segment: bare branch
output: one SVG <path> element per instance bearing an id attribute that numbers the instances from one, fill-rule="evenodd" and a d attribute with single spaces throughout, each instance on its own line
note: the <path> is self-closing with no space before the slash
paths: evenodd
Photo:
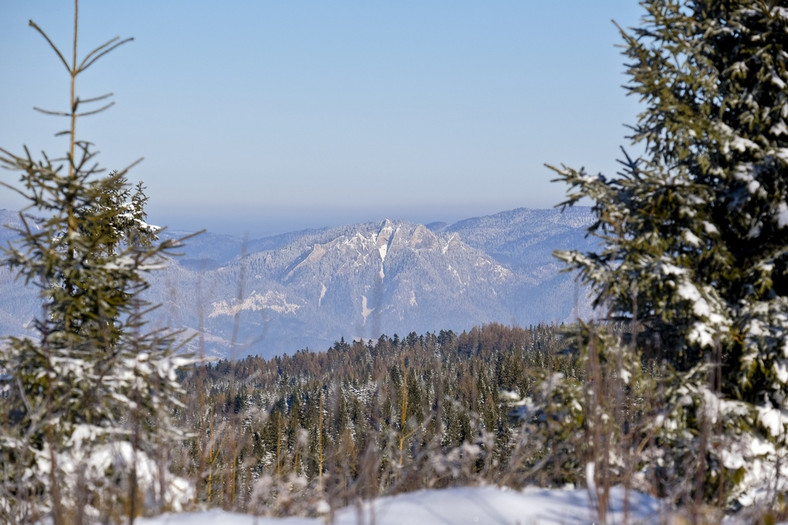
<path id="1" fill-rule="evenodd" d="M 78 99 L 78 103 L 90 103 L 105 99 L 110 97 L 114 95 L 113 94 L 112 92 L 99 96 L 87 99 Z"/>
<path id="2" fill-rule="evenodd" d="M 12 159 L 16 159 L 19 157 L 4 148 L 0 147 L 0 153 L 6 155 Z"/>
<path id="3" fill-rule="evenodd" d="M 66 68 L 69 73 L 72 74 L 72 69 L 68 64 L 66 60 L 60 51 L 42 29 L 33 21 L 29 19 L 29 25 L 39 32 L 46 40 L 55 52 L 62 62 Z"/>
<path id="4" fill-rule="evenodd" d="M 76 114 L 77 117 L 82 117 L 95 114 L 103 111 L 109 108 L 115 104 L 114 102 L 110 102 L 104 106 L 95 110 L 85 112 Z"/>
<path id="5" fill-rule="evenodd" d="M 120 36 L 114 36 L 106 42 L 102 44 L 95 48 L 86 55 L 83 59 L 80 65 L 80 69 L 87 61 L 89 61 L 93 55 L 100 52 L 105 48 L 110 45 L 119 40 Z"/>
<path id="6" fill-rule="evenodd" d="M 42 113 L 49 115 L 70 117 L 72 113 L 68 113 L 59 111 L 46 110 L 41 108 L 35 107 L 33 107 L 33 109 Z"/>
<path id="7" fill-rule="evenodd" d="M 13 191 L 17 193 L 21 196 L 27 198 L 28 198 L 28 195 L 21 190 L 14 186 L 1 180 L 0 181 L 0 186 L 4 187 Z"/>
<path id="8" fill-rule="evenodd" d="M 118 176 L 123 176 L 135 166 L 142 162 L 144 159 L 144 157 L 140 157 L 133 162 L 131 164 L 119 171 L 117 173 Z"/>
<path id="9" fill-rule="evenodd" d="M 94 50 L 85 57 L 77 70 L 77 73 L 84 71 L 100 58 L 120 46 L 126 43 L 134 40 L 132 36 L 114 44 L 100 52 L 97 51 L 115 41 L 119 37 L 116 37 L 98 48 Z M 93 55 L 98 52 L 97 54 Z"/>

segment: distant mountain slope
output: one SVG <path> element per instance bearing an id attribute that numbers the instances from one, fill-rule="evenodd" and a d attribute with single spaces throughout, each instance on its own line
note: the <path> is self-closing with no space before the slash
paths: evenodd
<path id="1" fill-rule="evenodd" d="M 391 220 L 290 233 L 251 241 L 207 233 L 189 240 L 182 257 L 173 260 L 165 271 L 152 274 L 151 300 L 163 304 L 156 322 L 200 334 L 191 344 L 193 349 L 230 357 L 242 357 L 251 353 L 269 356 L 305 348 L 324 349 L 340 338 L 377 338 L 382 332 L 390 335 L 451 329 L 459 331 L 490 321 L 521 325 L 567 321 L 590 309 L 569 274 L 559 273 L 561 266 L 551 255 L 554 248 L 589 247 L 584 228 L 592 221 L 588 209 L 571 209 L 566 212 L 520 209 L 466 220 L 450 225 L 423 225 Z M 16 334 L 32 314 L 35 303 L 34 292 L 20 290 L 20 283 L 4 278 L 0 300 L 0 331 Z M 178 231 L 164 235 L 179 237 Z"/>
<path id="2" fill-rule="evenodd" d="M 535 263 L 544 263 L 552 259 L 552 251 L 556 249 L 568 249 L 584 243 L 584 229 L 591 225 L 593 218 L 588 208 L 570 208 L 563 212 L 552 209 L 526 209 L 522 208 L 488 216 L 466 219 L 446 227 L 445 231 L 458 233 L 465 242 L 488 253 L 500 262 L 510 264 L 516 267 L 531 266 Z M 539 258 L 535 261 L 534 256 L 538 254 Z"/>

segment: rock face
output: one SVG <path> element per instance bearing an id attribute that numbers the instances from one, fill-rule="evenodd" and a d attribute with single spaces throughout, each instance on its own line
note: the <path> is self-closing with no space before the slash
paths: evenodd
<path id="1" fill-rule="evenodd" d="M 167 270 L 152 274 L 151 301 L 164 304 L 155 322 L 199 334 L 190 344 L 193 350 L 234 358 L 252 354 L 271 356 L 307 348 L 321 351 L 342 337 L 348 339 L 449 329 L 460 331 L 488 321 L 522 325 L 568 321 L 589 310 L 588 301 L 576 287 L 571 275 L 560 273 L 561 266 L 552 256 L 553 249 L 584 248 L 589 244 L 584 228 L 593 220 L 588 210 L 572 209 L 567 211 L 518 209 L 490 216 L 469 219 L 453 224 L 423 225 L 391 220 L 292 233 L 246 242 L 226 236 L 206 234 L 190 240 L 183 257 L 172 260 Z M 20 308 L 21 303 L 35 305 L 34 293 L 4 274 L 0 302 L 0 331 L 19 334 L 35 307 Z"/>

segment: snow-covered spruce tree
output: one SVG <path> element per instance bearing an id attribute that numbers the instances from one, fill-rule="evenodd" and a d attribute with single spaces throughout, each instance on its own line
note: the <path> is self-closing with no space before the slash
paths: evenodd
<path id="1" fill-rule="evenodd" d="M 42 300 L 42 312 L 33 322 L 33 336 L 8 338 L 0 348 L 0 369 L 11 379 L 0 405 L 0 522 L 25 523 L 49 516 L 55 524 L 91 521 L 117 522 L 140 514 L 174 506 L 189 496 L 189 484 L 168 474 L 163 453 L 182 433 L 170 424 L 168 415 L 183 393 L 174 373 L 188 360 L 175 355 L 177 332 L 147 330 L 144 316 L 153 308 L 143 299 L 147 272 L 163 265 L 166 254 L 176 243 L 157 241 L 158 228 L 145 223 L 143 186 L 130 187 L 125 177 L 127 170 L 106 174 L 97 165 L 92 144 L 76 138 L 77 118 L 100 111 L 83 108 L 87 103 L 108 98 L 81 99 L 76 95 L 74 80 L 97 60 L 128 40 L 113 39 L 87 54 L 80 63 L 76 58 L 78 1 L 75 4 L 73 64 L 68 62 L 43 31 L 31 22 L 56 52 L 71 77 L 70 107 L 66 113 L 49 112 L 69 118 L 67 154 L 60 160 L 34 160 L 27 149 L 22 157 L 0 148 L 0 163 L 22 175 L 19 185 L 1 184 L 21 194 L 30 204 L 20 214 L 19 239 L 6 248 L 6 262 L 27 285 L 37 286 Z"/>
<path id="2" fill-rule="evenodd" d="M 633 130 L 632 141 L 644 147 L 643 159 L 633 160 L 625 155 L 622 173 L 608 178 L 565 167 L 555 170 L 571 188 L 565 207 L 590 197 L 597 221 L 588 231 L 602 240 L 599 251 L 592 253 L 567 252 L 559 254 L 596 293 L 596 306 L 607 308 L 612 318 L 636 322 L 641 328 L 636 349 L 675 372 L 666 392 L 668 403 L 659 421 L 653 464 L 681 496 L 734 505 L 751 503 L 756 496 L 777 497 L 788 489 L 784 474 L 788 416 L 788 66 L 788 9 L 783 2 L 760 0 L 692 1 L 684 0 L 651 0 L 642 2 L 646 12 L 639 27 L 623 33 L 630 93 L 640 98 L 643 109 Z"/>

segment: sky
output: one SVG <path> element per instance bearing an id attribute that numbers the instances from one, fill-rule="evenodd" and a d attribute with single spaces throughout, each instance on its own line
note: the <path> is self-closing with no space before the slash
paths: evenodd
<path id="1" fill-rule="evenodd" d="M 387 218 L 425 223 L 457 220 L 521 207 L 550 208 L 563 201 L 567 189 L 544 164 L 583 166 L 591 172 L 615 173 L 621 146 L 629 146 L 627 125 L 635 123 L 639 103 L 621 87 L 626 83 L 618 28 L 636 26 L 642 13 L 634 0 L 486 1 L 447 0 L 382 2 L 332 1 L 82 0 L 79 4 L 79 57 L 115 36 L 135 38 L 95 63 L 77 79 L 77 92 L 83 99 L 112 92 L 115 105 L 104 113 L 80 119 L 76 135 L 97 145 L 101 166 L 120 170 L 144 156 L 128 175 L 131 181 L 143 181 L 147 188 L 149 222 L 180 230 L 201 230 L 254 236 Z M 66 140 L 53 134 L 67 127 L 67 120 L 34 112 L 33 107 L 67 111 L 69 80 L 66 69 L 28 20 L 32 18 L 69 57 L 73 31 L 73 3 L 63 0 L 1 0 L 0 5 L 0 147 L 20 154 L 25 146 L 54 158 L 66 150 Z M 8 190 L 0 189 L 0 208 L 18 209 L 22 203 Z M 19 174 L 0 172 L 0 180 L 16 183 Z"/>

